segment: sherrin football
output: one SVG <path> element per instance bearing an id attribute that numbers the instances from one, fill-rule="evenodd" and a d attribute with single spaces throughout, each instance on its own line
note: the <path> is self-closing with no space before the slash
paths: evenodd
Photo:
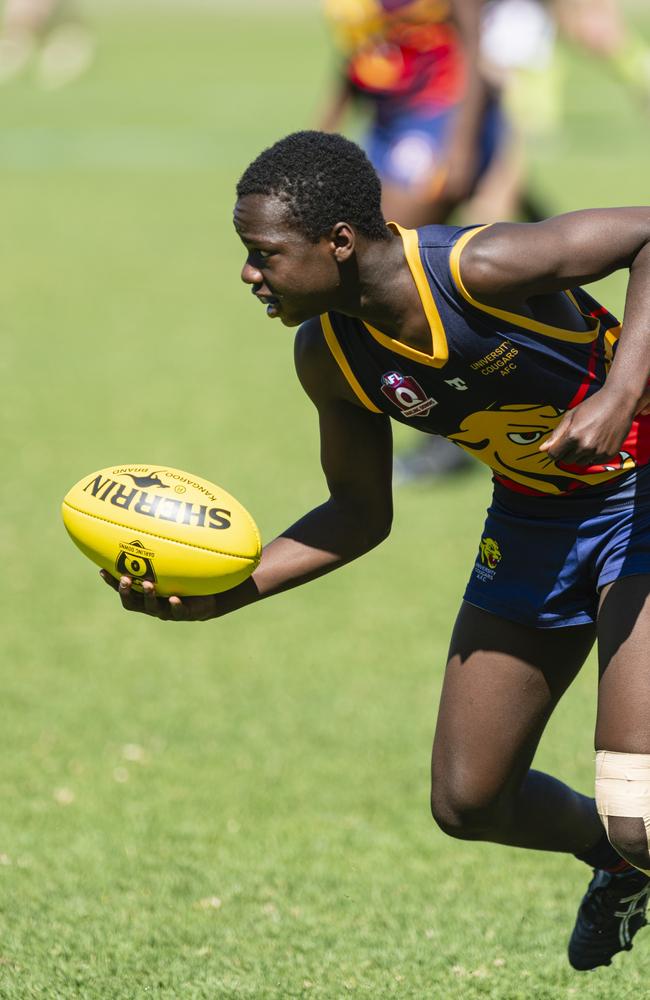
<path id="1" fill-rule="evenodd" d="M 141 589 L 142 580 L 152 580 L 159 595 L 199 596 L 225 591 L 244 581 L 258 565 L 261 553 L 261 541 L 255 522 L 245 508 L 221 487 L 192 474 L 173 468 L 149 465 L 123 465 L 108 468 L 89 474 L 72 487 L 63 500 L 62 513 L 65 526 L 73 541 L 86 556 L 116 578 L 126 574 L 134 580 L 134 589 Z"/>

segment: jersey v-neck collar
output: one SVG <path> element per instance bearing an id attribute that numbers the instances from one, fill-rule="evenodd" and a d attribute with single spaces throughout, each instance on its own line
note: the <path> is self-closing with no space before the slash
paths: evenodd
<path id="1" fill-rule="evenodd" d="M 386 349 L 420 363 L 438 368 L 443 367 L 448 361 L 449 353 L 446 335 L 435 300 L 433 296 L 421 257 L 417 230 L 404 228 L 390 221 L 389 226 L 402 240 L 405 257 L 415 284 L 431 332 L 431 345 L 428 352 L 413 348 L 392 337 L 388 336 L 365 321 L 364 326 L 375 340 Z"/>

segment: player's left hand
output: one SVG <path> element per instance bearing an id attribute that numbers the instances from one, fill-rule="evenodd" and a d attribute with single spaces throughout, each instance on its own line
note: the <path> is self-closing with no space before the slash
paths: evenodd
<path id="1" fill-rule="evenodd" d="M 631 407 L 604 387 L 574 408 L 566 412 L 560 423 L 547 439 L 540 445 L 539 450 L 547 453 L 557 462 L 585 467 L 602 463 L 617 456 L 629 432 L 632 420 L 639 407 Z"/>
<path id="2" fill-rule="evenodd" d="M 164 621 L 204 621 L 217 616 L 215 595 L 188 597 L 181 598 L 177 596 L 160 597 L 156 594 L 154 584 L 149 581 L 144 581 L 142 594 L 132 589 L 132 578 L 123 575 L 119 581 L 102 569 L 100 576 L 119 596 L 125 610 L 139 612 Z"/>

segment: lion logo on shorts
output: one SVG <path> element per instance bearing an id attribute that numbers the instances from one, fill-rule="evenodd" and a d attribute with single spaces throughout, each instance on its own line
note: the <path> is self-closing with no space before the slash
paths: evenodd
<path id="1" fill-rule="evenodd" d="M 482 537 L 479 547 L 481 562 L 494 571 L 502 558 L 499 545 L 494 539 L 487 537 Z"/>

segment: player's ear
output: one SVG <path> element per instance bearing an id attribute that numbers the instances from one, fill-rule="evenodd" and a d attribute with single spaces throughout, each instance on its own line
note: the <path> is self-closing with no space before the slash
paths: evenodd
<path id="1" fill-rule="evenodd" d="M 343 222 L 339 222 L 333 226 L 330 235 L 330 244 L 335 260 L 340 264 L 348 260 L 354 252 L 356 241 L 356 235 L 353 228 L 347 223 Z"/>

